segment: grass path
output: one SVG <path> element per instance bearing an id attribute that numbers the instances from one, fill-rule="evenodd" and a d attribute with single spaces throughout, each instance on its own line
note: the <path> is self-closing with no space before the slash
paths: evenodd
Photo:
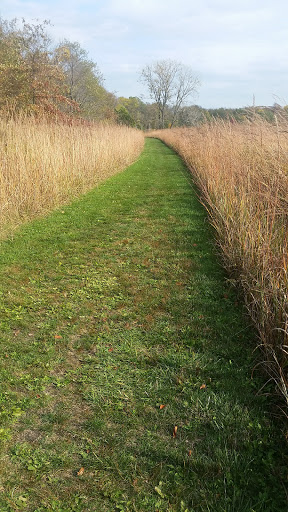
<path id="1" fill-rule="evenodd" d="M 267 398 L 256 395 L 255 390 L 262 384 L 251 379 L 253 335 L 245 319 L 243 307 L 227 284 L 224 273 L 216 260 L 205 212 L 199 204 L 182 161 L 158 140 L 148 139 L 142 156 L 135 164 L 74 203 L 22 228 L 12 240 L 2 243 L 0 250 L 1 338 L 0 359 L 1 391 L 0 395 L 1 427 L 0 511 L 112 512 L 117 511 L 160 512 L 269 512 L 286 510 L 284 485 L 285 461 L 278 430 L 265 412 L 269 406 Z"/>

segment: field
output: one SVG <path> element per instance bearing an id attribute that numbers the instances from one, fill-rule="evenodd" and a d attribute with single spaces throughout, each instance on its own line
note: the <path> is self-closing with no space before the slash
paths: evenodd
<path id="1" fill-rule="evenodd" d="M 0 235 L 6 235 L 16 226 L 36 216 L 43 214 L 85 192 L 133 162 L 139 155 L 144 145 L 144 138 L 142 132 L 126 127 L 101 124 L 82 125 L 75 120 L 70 127 L 66 124 L 33 119 L 32 117 L 19 116 L 15 119 L 0 119 Z"/>
<path id="2" fill-rule="evenodd" d="M 0 512 L 264 512 L 286 512 L 287 459 L 285 455 L 285 442 L 278 424 L 269 412 L 271 400 L 257 392 L 263 383 L 259 372 L 253 372 L 255 333 L 249 324 L 244 308 L 216 257 L 206 212 L 197 199 L 188 171 L 179 157 L 158 140 L 147 139 L 144 153 L 131 167 L 107 180 L 77 200 L 21 227 L 0 246 L 1 307 L 0 370 L 1 387 L 0 402 L 1 423 Z"/>
<path id="3" fill-rule="evenodd" d="M 288 105 L 257 106 L 254 94 L 251 108 L 206 108 L 190 103 L 202 85 L 191 66 L 169 58 L 168 29 L 174 4 L 161 9 L 161 30 L 157 32 L 157 54 L 161 54 L 161 39 L 165 40 L 164 58 L 145 64 L 141 57 L 148 51 L 141 34 L 156 14 L 148 2 L 125 2 L 119 14 L 118 2 L 86 2 L 75 23 L 75 4 L 65 18 L 65 32 L 70 19 L 76 36 L 92 4 L 99 5 L 99 20 L 91 19 L 85 27 L 89 50 L 63 36 L 55 42 L 51 36 L 60 30 L 47 20 L 26 18 L 5 20 L 0 12 L 0 512 L 288 512 Z M 139 82 L 145 93 L 127 98 L 106 89 L 106 82 L 99 65 L 119 60 L 121 38 L 125 46 L 131 34 L 134 60 L 137 55 Z M 212 2 L 207 2 L 204 28 L 219 25 L 242 43 L 252 37 L 259 58 L 254 12 L 245 7 L 245 24 L 237 24 L 237 6 L 213 17 Z M 180 2 L 172 39 L 172 58 L 180 31 L 183 50 L 189 18 L 195 14 L 193 2 Z M 110 83 L 122 79 L 122 93 L 133 72 L 128 51 L 108 76 Z M 226 68 L 224 81 L 215 77 L 212 102 L 216 106 L 229 88 Z M 230 47 L 215 40 L 207 58 L 229 58 Z M 247 80 L 233 71 L 236 93 L 240 83 L 242 98 Z M 111 52 L 111 30 L 116 33 L 119 52 Z M 250 77 L 254 78 L 265 63 L 261 58 Z M 258 20 L 264 33 L 267 8 Z M 17 2 L 17 6 L 36 7 L 37 2 Z M 48 12 L 42 0 L 38 13 Z M 242 35 L 248 26 L 248 38 Z"/>
<path id="4" fill-rule="evenodd" d="M 288 124 L 286 119 L 275 119 L 274 126 L 258 118 L 242 124 L 218 121 L 195 128 L 172 129 L 152 133 L 177 151 L 191 170 L 202 200 L 209 213 L 210 219 L 215 231 L 222 258 L 231 278 L 231 282 L 240 283 L 250 315 L 259 332 L 259 345 L 263 350 L 263 365 L 269 376 L 268 385 L 273 379 L 284 400 L 284 409 L 288 401 L 287 359 L 288 351 L 288 276 L 287 272 L 288 254 Z M 270 392 L 269 384 L 263 392 Z"/>

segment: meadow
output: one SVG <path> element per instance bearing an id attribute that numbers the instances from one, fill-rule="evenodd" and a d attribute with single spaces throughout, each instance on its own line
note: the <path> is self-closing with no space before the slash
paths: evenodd
<path id="1" fill-rule="evenodd" d="M 223 262 L 229 273 L 231 283 L 240 284 L 251 317 L 259 332 L 259 345 L 263 350 L 262 364 L 269 375 L 267 386 L 262 392 L 271 392 L 270 382 L 274 381 L 286 404 L 288 400 L 287 359 L 288 351 L 288 308 L 287 304 L 288 288 L 288 252 L 287 229 L 288 223 L 288 119 L 276 119 L 273 125 L 255 117 L 250 121 L 240 124 L 234 122 L 214 121 L 196 128 L 178 128 L 150 133 L 159 138 L 176 151 L 184 160 L 191 171 L 202 201 L 208 211 L 211 222 L 215 230 L 217 242 Z"/>
<path id="2" fill-rule="evenodd" d="M 20 227 L 12 238 L 0 243 L 0 462 L 0 512 L 287 512 L 287 463 L 285 436 L 271 412 L 271 398 L 258 393 L 264 381 L 260 372 L 253 371 L 255 334 L 244 307 L 217 258 L 207 214 L 198 200 L 189 172 L 179 157 L 159 140 L 147 139 L 144 151 L 134 164 L 74 201 Z"/>
<path id="3" fill-rule="evenodd" d="M 21 115 L 16 118 L 0 118 L 0 235 L 6 235 L 14 227 L 32 218 L 43 214 L 60 205 L 70 201 L 126 167 L 137 159 L 143 147 L 144 139 L 142 132 L 127 127 L 105 124 L 71 122 L 70 125 L 59 122 L 51 122 L 47 119 L 37 119 Z"/>

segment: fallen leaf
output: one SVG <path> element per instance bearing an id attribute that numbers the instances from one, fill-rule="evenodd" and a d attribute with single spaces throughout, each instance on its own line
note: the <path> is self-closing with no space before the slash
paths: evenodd
<path id="1" fill-rule="evenodd" d="M 173 438 L 176 438 L 178 427 L 176 426 L 174 426 L 173 433 Z"/>
<path id="2" fill-rule="evenodd" d="M 83 475 L 84 471 L 84 467 L 81 467 L 77 473 L 78 477 L 79 476 Z"/>
<path id="3" fill-rule="evenodd" d="M 60 335 L 55 335 L 55 339 L 62 339 L 62 336 Z"/>
<path id="4" fill-rule="evenodd" d="M 188 453 L 189 458 L 192 454 L 192 450 L 190 449 Z"/>
<path id="5" fill-rule="evenodd" d="M 200 391 L 202 389 L 206 389 L 206 384 L 202 384 L 200 387 Z"/>
<path id="6" fill-rule="evenodd" d="M 114 349 L 113 348 L 109 348 L 108 352 L 113 352 Z"/>
<path id="7" fill-rule="evenodd" d="M 167 406 L 163 404 L 161 404 L 159 408 L 161 410 L 165 408 Z"/>
<path id="8" fill-rule="evenodd" d="M 20 331 L 21 330 L 16 330 L 15 332 L 14 330 L 14 335 L 15 337 L 19 335 Z"/>
<path id="9" fill-rule="evenodd" d="M 148 324 L 151 325 L 149 324 L 153 323 L 154 318 L 153 315 L 147 314 L 149 315 L 146 315 L 145 319 Z"/>

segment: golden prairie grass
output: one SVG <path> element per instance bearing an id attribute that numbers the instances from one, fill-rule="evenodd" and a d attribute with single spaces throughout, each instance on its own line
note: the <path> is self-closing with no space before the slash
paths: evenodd
<path id="1" fill-rule="evenodd" d="M 144 141 L 143 135 L 140 131 L 126 127 L 109 125 L 83 125 L 74 123 L 70 126 L 64 124 L 24 117 L 15 119 L 0 119 L 0 234 L 7 233 L 11 227 L 31 218 L 44 213 L 78 196 L 132 163 L 139 155 L 143 147 Z"/>
<path id="2" fill-rule="evenodd" d="M 288 381 L 287 377 L 288 355 L 288 183 L 288 123 L 286 119 L 276 120 L 274 125 L 258 119 L 242 124 L 218 121 L 195 128 L 182 128 L 160 131 L 149 134 L 161 139 L 181 155 L 191 170 L 217 234 L 217 238 L 225 264 L 232 277 L 241 283 L 248 309 L 259 333 L 261 346 L 265 355 L 265 367 L 288 402 Z"/>

